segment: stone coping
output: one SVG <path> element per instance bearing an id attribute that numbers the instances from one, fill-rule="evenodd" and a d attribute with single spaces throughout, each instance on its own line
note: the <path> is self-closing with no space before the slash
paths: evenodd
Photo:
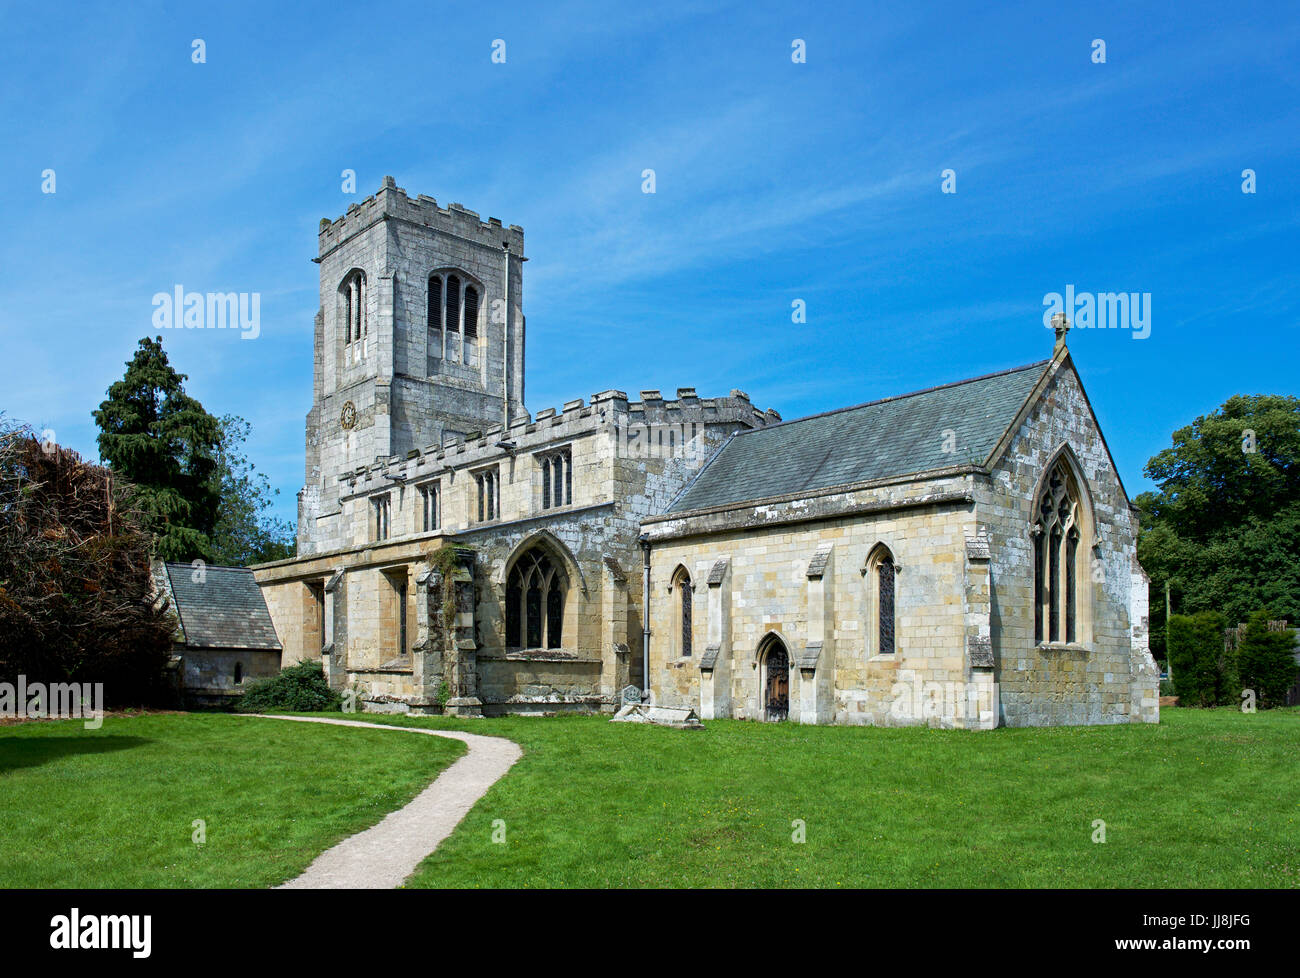
<path id="1" fill-rule="evenodd" d="M 576 652 L 566 652 L 562 650 L 535 651 L 478 652 L 477 660 L 524 662 L 601 664 L 603 660 L 597 656 L 586 655 Z"/>

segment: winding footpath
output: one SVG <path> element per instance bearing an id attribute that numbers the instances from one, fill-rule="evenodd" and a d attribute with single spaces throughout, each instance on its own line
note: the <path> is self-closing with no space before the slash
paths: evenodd
<path id="1" fill-rule="evenodd" d="M 521 747 L 506 739 L 463 732 L 392 726 L 360 721 L 298 716 L 254 715 L 266 719 L 318 723 L 367 728 L 456 739 L 468 745 L 467 753 L 447 768 L 406 806 L 388 815 L 376 825 L 346 839 L 318 856 L 301 875 L 280 887 L 289 889 L 394 888 L 400 886 L 452 831 L 490 787 L 504 775 L 522 755 Z"/>

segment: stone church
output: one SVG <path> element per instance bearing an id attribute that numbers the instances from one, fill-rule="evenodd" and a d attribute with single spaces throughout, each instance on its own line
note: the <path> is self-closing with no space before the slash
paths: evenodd
<path id="1" fill-rule="evenodd" d="M 299 495 L 298 557 L 253 568 L 288 663 L 319 659 L 332 686 L 354 692 L 364 710 L 473 715 L 615 710 L 628 698 L 694 710 L 702 717 L 828 723 L 968 727 L 1158 721 L 1158 674 L 1146 645 L 1147 580 L 1134 555 L 1138 523 L 1066 345 L 1068 322 L 1058 321 L 1050 360 L 788 422 L 735 389 L 724 396 L 605 390 L 530 414 L 524 400 L 523 229 L 423 195 L 412 199 L 387 176 L 379 191 L 320 227 L 313 401 L 306 423 L 305 484 Z"/>

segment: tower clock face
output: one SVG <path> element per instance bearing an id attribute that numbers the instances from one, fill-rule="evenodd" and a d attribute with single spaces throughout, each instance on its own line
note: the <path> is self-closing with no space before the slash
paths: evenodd
<path id="1" fill-rule="evenodd" d="M 340 423 L 343 429 L 350 430 L 354 428 L 356 424 L 357 416 L 355 405 L 351 401 L 347 401 L 343 406 L 340 418 Z"/>

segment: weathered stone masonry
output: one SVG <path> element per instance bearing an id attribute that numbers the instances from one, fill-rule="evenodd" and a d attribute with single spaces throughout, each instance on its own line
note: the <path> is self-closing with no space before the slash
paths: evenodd
<path id="1" fill-rule="evenodd" d="M 1158 719 L 1154 666 L 1146 649 L 1146 579 L 1135 559 L 1136 521 L 1060 333 L 1052 361 L 794 422 L 755 408 L 741 390 L 710 399 L 680 387 L 675 398 L 608 390 L 530 415 L 524 406 L 523 230 L 423 196 L 412 200 L 387 177 L 380 191 L 320 227 L 313 405 L 307 417 L 305 484 L 299 498 L 299 557 L 255 569 L 288 662 L 319 658 L 334 686 L 355 690 L 364 709 L 462 714 L 614 709 L 624 686 L 646 686 L 657 703 L 695 708 L 706 718 L 789 719 L 806 723 L 932 724 L 961 727 L 1147 721 Z M 1050 481 L 1068 536 L 1051 535 L 1035 512 Z M 649 650 L 645 650 L 642 562 L 649 548 Z M 1037 638 L 1046 620 L 1061 636 Z"/>

